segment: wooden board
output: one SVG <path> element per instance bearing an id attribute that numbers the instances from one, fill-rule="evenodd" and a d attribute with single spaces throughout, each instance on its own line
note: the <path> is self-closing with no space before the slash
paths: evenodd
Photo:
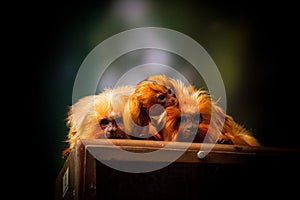
<path id="1" fill-rule="evenodd" d="M 134 140 L 118 140 L 89 139 L 78 141 L 74 149 L 66 161 L 56 180 L 56 199 L 70 199 L 74 200 L 91 199 L 197 199 L 215 197 L 240 197 L 256 198 L 264 196 L 269 198 L 282 196 L 286 198 L 291 197 L 298 192 L 298 187 L 300 160 L 300 149 L 261 147 L 254 147 L 219 144 L 208 144 L 194 143 L 190 144 L 182 143 L 171 143 L 156 141 Z M 166 166 L 158 170 L 142 173 L 132 173 L 112 168 L 109 164 L 116 166 L 134 166 L 141 165 L 150 166 L 161 165 L 166 162 Z M 129 157 L 119 153 L 120 148 L 128 152 L 141 153 L 155 152 L 159 150 L 160 156 L 150 160 L 145 156 Z M 205 147 L 210 150 L 206 156 L 200 159 L 197 153 Z M 168 158 L 178 154 L 182 155 L 170 164 Z"/>

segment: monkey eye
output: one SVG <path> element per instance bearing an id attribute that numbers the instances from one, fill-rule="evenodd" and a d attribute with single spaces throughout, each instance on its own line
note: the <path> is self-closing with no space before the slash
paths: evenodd
<path id="1" fill-rule="evenodd" d="M 166 98 L 167 97 L 163 94 L 159 94 L 157 97 L 159 102 L 164 102 Z"/>
<path id="2" fill-rule="evenodd" d="M 103 118 L 105 119 L 100 120 L 100 124 L 101 128 L 105 128 L 109 123 L 109 120 L 107 118 Z"/>
<path id="3" fill-rule="evenodd" d="M 174 93 L 172 89 L 170 88 L 168 88 L 168 94 L 170 95 Z"/>

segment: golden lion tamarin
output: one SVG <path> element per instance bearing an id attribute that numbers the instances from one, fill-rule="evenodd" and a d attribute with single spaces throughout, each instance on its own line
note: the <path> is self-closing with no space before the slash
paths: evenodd
<path id="1" fill-rule="evenodd" d="M 160 123 L 164 124 L 161 133 L 165 141 L 173 141 L 202 142 L 231 144 L 257 146 L 261 146 L 256 138 L 251 133 L 238 123 L 234 121 L 232 117 L 224 113 L 221 107 L 217 105 L 217 102 L 213 100 L 208 91 L 201 89 L 197 89 L 193 86 L 186 86 L 179 80 L 172 79 L 171 82 L 175 91 L 176 96 L 178 100 L 178 105 L 174 105 L 167 108 L 165 112 L 160 117 Z"/>
<path id="2" fill-rule="evenodd" d="M 202 114 L 199 109 L 199 105 L 198 101 L 200 92 L 193 86 L 185 86 L 183 82 L 179 80 L 169 79 L 173 86 L 174 91 L 178 100 L 178 104 L 168 107 L 164 113 L 160 117 L 159 122 L 164 124 L 161 131 L 162 136 L 165 141 L 193 142 L 203 142 L 207 130 L 200 129 L 200 125 L 203 120 L 203 113 L 206 118 L 206 116 L 203 112 Z M 203 104 L 205 99 L 203 96 Z"/>
<path id="3" fill-rule="evenodd" d="M 157 129 L 156 123 L 154 118 L 160 114 L 164 111 L 164 109 L 177 103 L 176 97 L 172 89 L 168 85 L 168 78 L 164 75 L 154 75 L 145 79 L 137 84 L 135 90 L 130 96 L 125 106 L 123 118 L 124 122 L 125 132 L 131 135 L 133 139 L 147 139 L 162 140 L 162 139 Z"/>
<path id="4" fill-rule="evenodd" d="M 260 144 L 253 134 L 241 125 L 236 122 L 231 116 L 227 115 L 206 90 L 198 89 L 194 86 L 187 86 L 181 81 L 160 74 L 151 76 L 145 79 L 134 86 L 122 86 L 112 89 L 106 89 L 101 93 L 84 97 L 69 108 L 67 119 L 67 125 L 69 129 L 67 141 L 70 145 L 61 153 L 64 159 L 68 156 L 79 138 L 89 139 L 107 138 L 130 139 L 145 139 L 171 141 L 186 142 L 204 142 L 256 146 L 260 146 Z"/>
<path id="5" fill-rule="evenodd" d="M 131 138 L 123 130 L 123 123 L 122 118 L 125 102 L 127 102 L 129 95 L 134 91 L 134 86 L 121 86 L 114 89 L 107 89 L 100 93 L 96 95 L 92 95 L 81 98 L 81 99 L 69 108 L 67 119 L 67 125 L 69 128 L 68 137 L 69 138 L 65 141 L 69 143 L 69 147 L 62 152 L 62 156 L 65 160 L 73 148 L 77 139 L 81 138 L 86 139 L 112 138 L 125 139 Z"/>

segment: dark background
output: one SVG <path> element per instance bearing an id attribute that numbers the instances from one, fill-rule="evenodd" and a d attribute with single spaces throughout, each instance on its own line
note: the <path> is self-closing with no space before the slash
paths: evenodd
<path id="1" fill-rule="evenodd" d="M 173 29 L 181 32 L 194 39 L 205 48 L 214 60 L 223 78 L 227 94 L 227 113 L 253 131 L 264 146 L 292 148 L 299 147 L 298 118 L 298 69 L 299 57 L 298 52 L 299 36 L 297 30 L 299 24 L 297 7 L 287 2 L 237 1 L 132 1 L 127 0 L 122 3 L 115 1 L 93 1 L 85 3 L 46 1 L 42 3 L 13 4 L 7 17 L 12 20 L 5 32 L 10 29 L 12 38 L 8 41 L 10 48 L 7 50 L 12 57 L 9 61 L 16 64 L 17 68 L 9 67 L 13 74 L 18 86 L 18 91 L 12 91 L 16 96 L 13 101 L 17 111 L 18 123 L 15 128 L 22 127 L 21 131 L 16 132 L 21 135 L 8 137 L 13 138 L 20 137 L 20 153 L 30 148 L 28 159 L 22 165 L 27 176 L 23 179 L 22 186 L 27 186 L 31 197 L 39 193 L 44 194 L 42 199 L 53 199 L 55 179 L 63 163 L 61 152 L 66 146 L 65 142 L 67 131 L 65 120 L 67 108 L 72 102 L 72 89 L 76 74 L 83 60 L 94 47 L 111 36 L 125 30 L 137 27 L 148 26 L 155 26 Z M 127 5 L 133 5 L 137 15 L 129 9 Z M 131 22 L 125 21 L 126 17 L 131 17 Z M 30 185 L 27 181 L 34 181 Z"/>

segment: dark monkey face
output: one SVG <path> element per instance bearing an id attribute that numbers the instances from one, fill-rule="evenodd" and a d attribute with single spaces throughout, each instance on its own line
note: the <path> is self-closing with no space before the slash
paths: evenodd
<path id="1" fill-rule="evenodd" d="M 157 95 L 157 103 L 161 104 L 164 108 L 169 107 L 167 106 L 171 106 L 177 103 L 177 101 L 176 96 L 174 92 L 171 88 L 167 87 L 164 88 L 166 89 L 162 92 L 159 92 Z"/>
<path id="2" fill-rule="evenodd" d="M 171 87 L 158 84 L 154 81 L 141 81 L 137 86 L 134 94 L 134 98 L 138 101 L 142 108 L 149 112 L 150 109 L 153 105 L 158 104 L 162 106 L 162 108 L 166 108 L 173 105 L 177 104 L 177 99 L 175 94 L 172 88 Z"/>
<path id="3" fill-rule="evenodd" d="M 200 140 L 199 135 L 200 137 L 199 132 L 198 127 L 199 129 L 199 124 L 201 121 L 201 115 L 197 113 L 188 113 L 190 114 L 183 113 L 177 120 L 177 130 L 178 130 L 176 135 L 175 138 L 176 141 L 185 142 L 190 142 L 197 141 L 197 142 Z"/>
<path id="4" fill-rule="evenodd" d="M 105 117 L 100 120 L 99 124 L 101 128 L 104 132 L 104 136 L 109 139 L 123 139 L 128 138 L 128 135 L 124 132 L 122 128 L 123 126 L 123 122 L 121 117 L 114 117 L 116 118 L 110 117 Z"/>

